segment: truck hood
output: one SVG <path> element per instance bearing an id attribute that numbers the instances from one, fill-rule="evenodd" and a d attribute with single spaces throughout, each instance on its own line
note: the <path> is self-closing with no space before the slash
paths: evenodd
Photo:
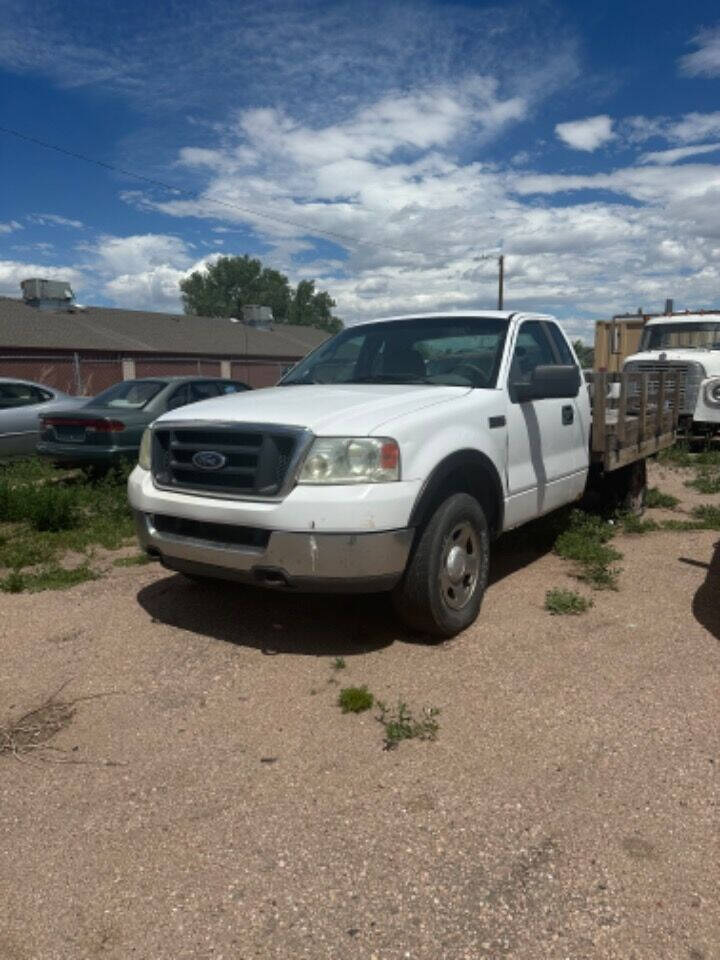
<path id="1" fill-rule="evenodd" d="M 624 362 L 624 366 L 631 362 L 670 363 L 697 363 L 703 368 L 706 377 L 720 376 L 720 350 L 671 348 L 671 349 L 641 352 L 627 357 Z"/>
<path id="2" fill-rule="evenodd" d="M 165 414 L 155 422 L 164 424 L 193 421 L 230 422 L 285 425 L 307 428 L 318 436 L 347 435 L 363 436 L 378 432 L 384 424 L 410 413 L 415 414 L 421 409 L 458 399 L 470 392 L 470 388 L 454 386 L 384 384 L 331 384 L 325 385 L 304 385 L 268 388 L 229 395 L 196 403 Z"/>

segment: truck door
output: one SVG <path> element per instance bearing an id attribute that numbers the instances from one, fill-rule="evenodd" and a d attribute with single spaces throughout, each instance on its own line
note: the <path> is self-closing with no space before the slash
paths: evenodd
<path id="1" fill-rule="evenodd" d="M 508 500 L 506 508 L 506 527 L 512 527 L 577 499 L 584 491 L 588 461 L 588 439 L 585 435 L 587 418 L 578 399 L 548 399 L 520 402 L 516 399 L 513 383 L 528 383 L 535 366 L 565 364 L 575 361 L 557 326 L 548 321 L 530 320 L 523 322 L 518 329 L 508 374 L 508 451 L 507 466 Z"/>

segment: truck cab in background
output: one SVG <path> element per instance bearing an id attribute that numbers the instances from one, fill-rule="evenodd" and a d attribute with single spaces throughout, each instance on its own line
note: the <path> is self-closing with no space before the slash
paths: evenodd
<path id="1" fill-rule="evenodd" d="M 649 374 L 649 392 L 657 391 L 661 372 L 680 374 L 682 383 L 680 396 L 679 421 L 681 432 L 689 436 L 714 436 L 720 429 L 720 311 L 700 311 L 645 316 L 638 350 L 625 358 L 622 367 L 623 372 Z"/>

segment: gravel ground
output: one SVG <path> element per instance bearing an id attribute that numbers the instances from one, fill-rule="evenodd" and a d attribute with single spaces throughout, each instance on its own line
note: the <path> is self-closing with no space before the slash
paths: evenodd
<path id="1" fill-rule="evenodd" d="M 549 553 L 499 547 L 481 617 L 472 631 L 435 648 L 411 642 L 396 627 L 383 598 L 304 598 L 193 584 L 153 566 L 114 569 L 106 578 L 60 593 L 0 597 L 0 723 L 39 704 L 66 681 L 59 698 L 81 697 L 71 723 L 50 742 L 57 750 L 0 758 L 0 960 L 74 960 L 78 958 L 353 960 L 452 960 L 511 957 L 521 960 L 712 960 L 720 956 L 720 820 L 718 808 L 720 689 L 720 555 L 713 532 L 618 536 L 624 559 L 619 592 L 594 594 L 595 606 L 582 617 L 552 617 L 542 609 L 546 589 L 576 586 L 565 563 Z M 406 742 L 388 753 L 375 712 L 344 716 L 335 704 L 341 685 L 362 684 L 393 705 L 401 697 L 417 715 L 427 705 L 441 708 L 437 742 Z M 720 499 L 688 495 L 680 473 L 655 469 L 652 482 L 692 503 Z"/>

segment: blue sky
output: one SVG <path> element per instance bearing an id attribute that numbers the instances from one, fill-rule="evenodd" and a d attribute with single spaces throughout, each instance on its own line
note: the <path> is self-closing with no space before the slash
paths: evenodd
<path id="1" fill-rule="evenodd" d="M 495 305 L 495 264 L 478 258 L 502 243 L 506 258 L 508 307 L 557 313 L 573 333 L 589 333 L 591 320 L 625 310 L 660 308 L 668 295 L 681 307 L 720 306 L 720 10 L 711 2 L 481 4 L 434 2 L 187 2 L 107 4 L 45 0 L 0 0 L 0 126 L 177 188 L 174 192 L 0 132 L 3 171 L 0 213 L 0 293 L 17 296 L 19 280 L 32 274 L 71 279 L 80 301 L 173 311 L 179 309 L 178 282 L 219 254 L 251 253 L 298 279 L 312 276 L 337 299 L 337 313 L 346 319 L 423 309 L 467 309 Z"/>

